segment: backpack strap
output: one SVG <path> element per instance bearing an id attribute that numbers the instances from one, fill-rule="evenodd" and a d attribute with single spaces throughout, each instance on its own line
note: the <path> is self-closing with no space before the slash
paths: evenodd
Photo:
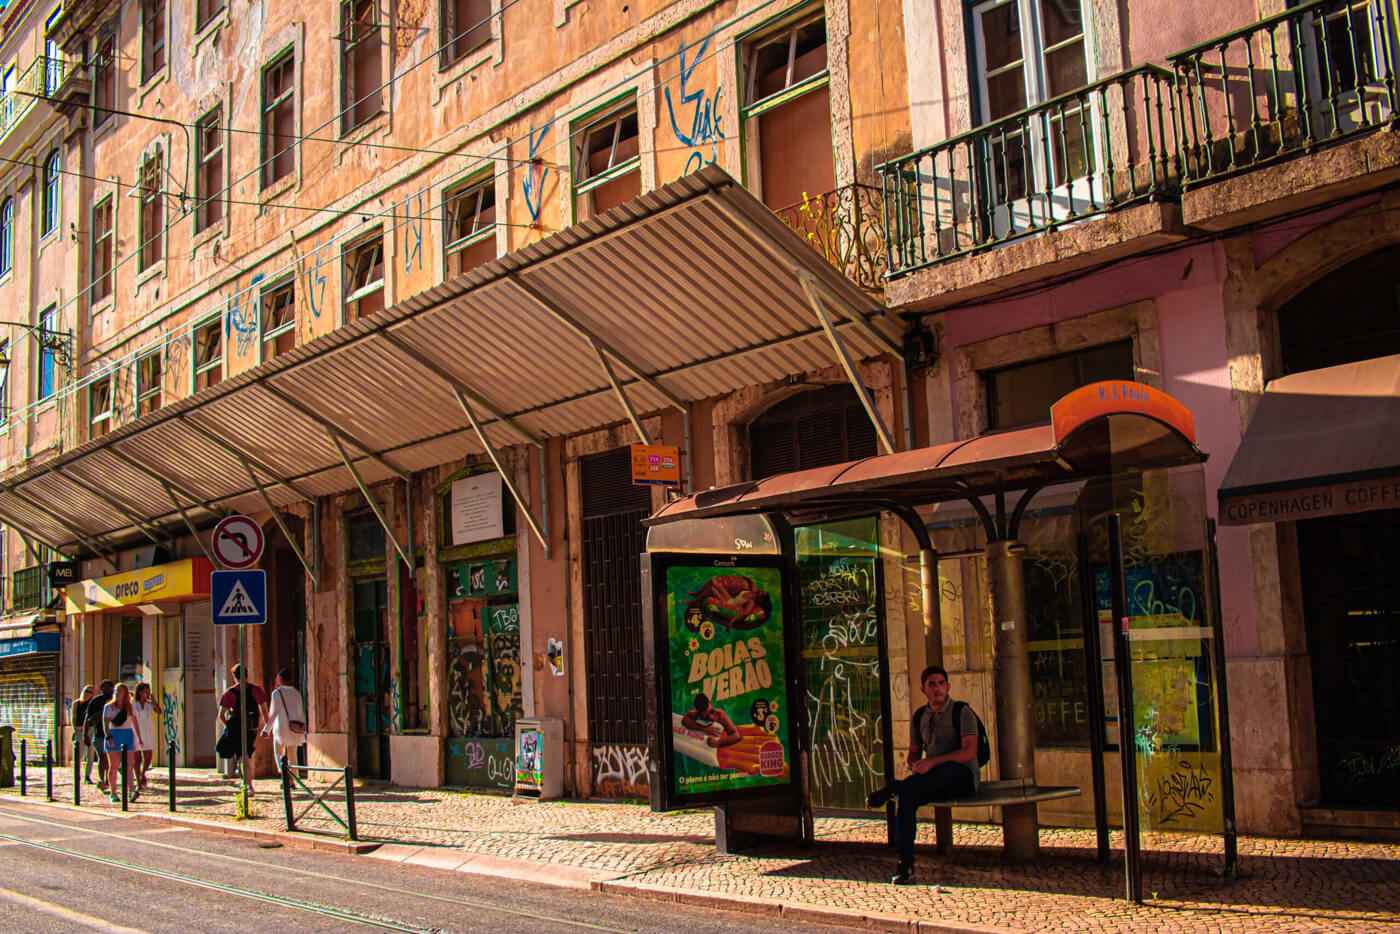
<path id="1" fill-rule="evenodd" d="M 961 713 L 970 706 L 966 702 L 954 700 L 952 714 L 957 735 L 960 739 L 964 735 L 961 730 Z M 973 735 L 979 735 L 975 732 Z"/>

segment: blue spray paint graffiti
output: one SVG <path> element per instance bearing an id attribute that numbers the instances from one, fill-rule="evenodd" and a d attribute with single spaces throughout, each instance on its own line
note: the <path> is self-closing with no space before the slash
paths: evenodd
<path id="1" fill-rule="evenodd" d="M 251 280 L 246 290 L 236 290 L 230 302 L 227 317 L 227 335 L 235 341 L 239 357 L 244 356 L 250 352 L 257 335 L 259 326 L 258 313 L 259 302 L 253 292 L 256 287 L 265 277 L 263 273 L 257 273 Z M 244 291 L 248 292 L 246 304 L 243 300 Z"/>
<path id="2" fill-rule="evenodd" d="M 173 747 L 173 751 L 178 754 L 180 750 L 180 728 L 183 718 L 179 696 L 163 688 L 161 702 L 161 719 L 167 749 Z"/>
<path id="3" fill-rule="evenodd" d="M 326 281 L 326 276 L 320 273 L 321 266 L 324 261 L 321 257 L 322 250 L 330 248 L 331 244 L 322 245 L 318 243 L 312 254 L 313 263 L 306 273 L 308 299 L 313 316 L 320 317 L 324 301 Z"/>
<path id="4" fill-rule="evenodd" d="M 420 189 L 417 194 L 406 196 L 403 203 L 404 212 L 406 216 L 405 237 L 408 245 L 405 251 L 405 272 L 411 272 L 415 259 L 420 270 L 423 266 L 423 221 L 426 215 L 424 190 Z M 416 211 L 410 211 L 409 203 L 416 197 Z"/>
<path id="5" fill-rule="evenodd" d="M 726 138 L 721 126 L 722 114 L 720 108 L 722 86 L 717 86 L 712 96 L 704 87 L 691 89 L 691 78 L 698 63 L 704 58 L 711 38 L 707 37 L 694 48 L 693 56 L 688 59 L 686 48 L 682 45 L 679 52 L 680 64 L 680 104 L 682 108 L 691 107 L 689 132 L 683 132 L 678 123 L 670 88 L 664 88 L 664 95 L 673 133 L 679 141 L 695 150 L 689 154 L 683 174 L 687 175 L 701 168 L 716 163 L 718 156 L 717 143 Z M 703 150 L 707 145 L 710 149 L 707 155 Z"/>
<path id="6" fill-rule="evenodd" d="M 543 186 L 549 172 L 549 168 L 534 163 L 539 151 L 552 126 L 552 121 L 543 127 L 537 132 L 533 129 L 529 130 L 528 153 L 530 161 L 521 187 L 533 222 L 539 220 L 542 204 Z"/>

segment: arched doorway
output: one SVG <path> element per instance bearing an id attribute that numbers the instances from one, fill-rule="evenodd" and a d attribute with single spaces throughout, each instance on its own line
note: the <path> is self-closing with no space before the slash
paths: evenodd
<path id="1" fill-rule="evenodd" d="M 1400 695 L 1394 688 L 1400 677 L 1400 508 L 1376 508 L 1367 511 L 1298 520 L 1296 526 L 1300 586 L 1313 689 L 1321 802 L 1325 806 L 1400 808 Z M 1400 354 L 1400 244 L 1373 252 L 1319 279 L 1276 312 L 1280 361 L 1285 375 L 1313 371 Z"/>

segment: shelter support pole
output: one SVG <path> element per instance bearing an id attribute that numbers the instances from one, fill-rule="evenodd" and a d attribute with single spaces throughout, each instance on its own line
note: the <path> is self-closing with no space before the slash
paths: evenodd
<path id="1" fill-rule="evenodd" d="M 867 415 L 875 429 L 885 453 L 894 453 L 896 449 L 890 432 L 875 406 L 869 392 L 860 379 L 855 364 L 840 337 L 823 303 L 818 285 L 809 272 L 798 271 L 798 279 L 820 324 L 832 346 L 833 352 L 846 374 L 849 382 L 856 392 Z"/>
<path id="2" fill-rule="evenodd" d="M 925 665 L 942 665 L 941 611 L 938 577 L 939 554 L 934 548 L 926 525 L 914 508 L 884 504 L 892 512 L 899 517 L 914 535 L 919 548 L 920 568 L 920 594 L 925 654 Z"/>
<path id="3" fill-rule="evenodd" d="M 994 691 L 996 706 L 999 777 L 1003 780 L 1020 779 L 1031 785 L 1035 780 L 1034 762 L 1033 707 L 1023 566 L 1021 556 L 1011 550 L 1016 543 L 1005 539 L 987 543 L 985 553 L 991 580 L 994 636 Z M 1023 862 L 1034 859 L 1038 853 L 1038 823 L 1036 805 L 1032 803 L 1003 807 L 1004 852 L 1013 860 Z"/>
<path id="4" fill-rule="evenodd" d="M 308 559 L 302 546 L 291 533 L 281 514 L 272 502 L 263 485 L 257 478 L 253 468 L 246 460 L 240 460 L 243 466 L 264 504 L 267 508 L 296 556 L 304 568 L 313 585 L 313 589 L 318 589 L 318 576 L 314 566 Z"/>
<path id="5" fill-rule="evenodd" d="M 367 503 L 399 555 L 411 569 L 414 563 L 393 531 L 378 503 L 377 503 L 347 454 L 334 429 L 328 429 L 327 434 L 335 447 L 344 465 Z"/>
<path id="6" fill-rule="evenodd" d="M 612 366 L 595 339 L 590 336 L 587 339 L 595 354 L 625 414 L 637 433 L 642 444 L 649 445 L 653 443 L 651 438 L 642 423 L 635 409 L 616 376 Z"/>
<path id="7" fill-rule="evenodd" d="M 538 524 L 522 494 L 515 483 L 513 477 L 504 469 L 494 445 L 489 441 L 465 395 L 457 392 L 457 398 L 473 429 L 486 451 L 507 489 L 525 517 L 532 531 L 543 547 L 546 560 L 550 558 L 550 548 L 548 538 Z M 543 460 L 540 466 L 543 472 L 544 466 Z"/>
<path id="8" fill-rule="evenodd" d="M 1110 573 L 1110 600 L 1115 650 L 1114 663 L 1118 695 L 1118 727 L 1122 784 L 1126 898 L 1135 903 L 1142 903 L 1142 883 L 1140 841 L 1140 827 L 1134 698 L 1131 669 L 1125 570 L 1121 516 L 1115 512 L 1108 517 Z"/>
<path id="9" fill-rule="evenodd" d="M 205 556 L 214 567 L 219 567 L 220 563 L 215 558 L 212 552 L 198 532 L 184 507 L 176 497 L 174 490 L 169 483 L 162 481 L 162 486 L 167 496 L 178 512 L 185 525 Z"/>

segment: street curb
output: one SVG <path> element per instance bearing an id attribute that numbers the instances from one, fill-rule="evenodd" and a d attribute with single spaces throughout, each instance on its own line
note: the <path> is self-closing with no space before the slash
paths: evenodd
<path id="1" fill-rule="evenodd" d="M 341 852 L 350 855 L 370 853 L 382 844 L 375 842 L 357 842 L 291 832 L 265 830 L 196 819 L 168 813 L 94 810 L 62 802 L 32 801 L 22 796 L 5 796 L 2 800 L 94 816 L 98 815 L 123 819 L 132 819 L 162 823 L 232 836 L 251 837 L 254 841 L 273 842 L 290 848 Z"/>
<path id="2" fill-rule="evenodd" d="M 592 890 L 607 894 L 622 895 L 776 917 L 797 922 L 869 927 L 880 930 L 917 932 L 921 934 L 1025 934 L 1008 928 L 921 919 L 910 915 L 877 913 L 797 902 L 788 902 L 754 896 L 739 896 L 720 893 L 699 892 L 681 888 L 621 880 L 600 880 L 593 883 Z"/>
<path id="3" fill-rule="evenodd" d="M 367 856 L 405 865 L 414 865 L 454 872 L 589 891 L 599 882 L 615 876 L 605 871 L 592 871 L 569 865 L 476 853 L 460 848 L 388 843 Z"/>

